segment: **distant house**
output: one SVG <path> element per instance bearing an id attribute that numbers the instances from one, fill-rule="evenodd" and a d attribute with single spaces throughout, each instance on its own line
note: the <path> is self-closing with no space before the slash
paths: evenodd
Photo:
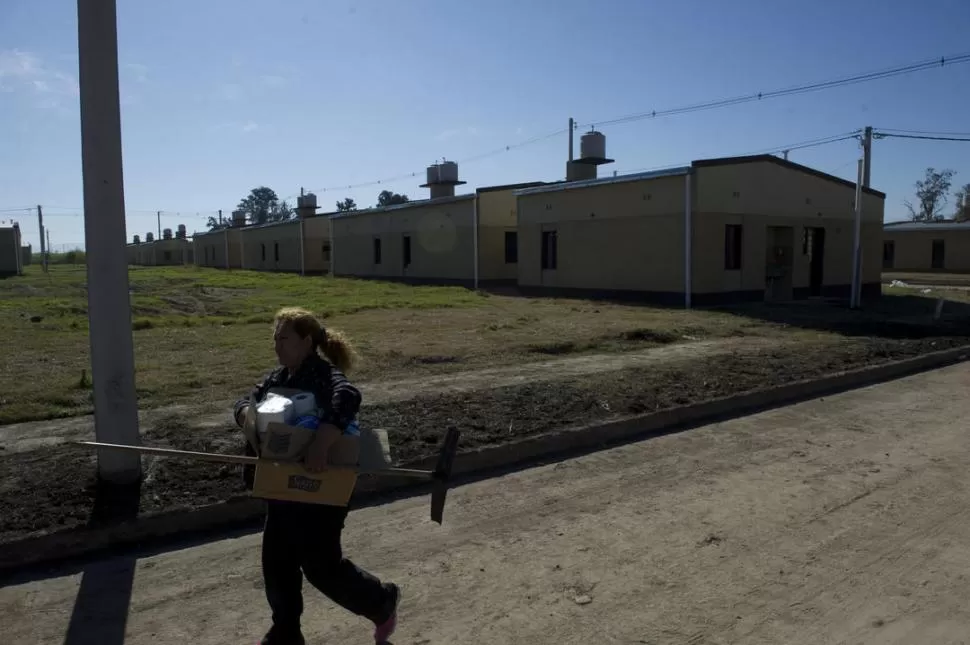
<path id="1" fill-rule="evenodd" d="M 11 226 L 7 227 L 0 227 L 0 277 L 4 277 L 20 275 L 23 273 L 23 265 L 21 235 L 19 225 L 15 223 Z"/>
<path id="2" fill-rule="evenodd" d="M 970 272 L 970 222 L 942 221 L 944 222 L 896 222 L 884 224 L 883 233 L 882 268 L 886 271 L 917 272 L 940 272 L 963 273 Z"/>
<path id="3" fill-rule="evenodd" d="M 180 224 L 174 235 L 171 229 L 165 229 L 162 233 L 162 239 L 155 240 L 150 232 L 143 241 L 138 235 L 133 236 L 133 241 L 126 246 L 128 265 L 143 266 L 168 266 L 193 264 L 195 260 L 193 242 L 187 238 L 186 227 Z"/>
<path id="4" fill-rule="evenodd" d="M 599 294 L 648 301 L 682 303 L 689 288 L 692 303 L 704 304 L 817 297 L 847 297 L 851 287 L 855 183 L 770 155 L 698 160 L 686 166 L 645 173 L 545 185 L 518 191 L 518 283 L 524 290 L 545 293 Z M 861 240 L 863 249 L 862 292 L 867 295 L 879 295 L 881 278 L 879 257 L 885 194 L 869 188 L 864 189 Z"/>

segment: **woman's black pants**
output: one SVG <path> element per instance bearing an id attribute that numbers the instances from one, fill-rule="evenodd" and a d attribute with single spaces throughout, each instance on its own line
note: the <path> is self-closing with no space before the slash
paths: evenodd
<path id="1" fill-rule="evenodd" d="M 378 578 L 359 568 L 342 556 L 341 535 L 348 509 L 344 507 L 268 500 L 262 548 L 262 566 L 266 596 L 272 612 L 273 623 L 280 631 L 298 630 L 303 609 L 302 585 L 304 576 L 317 589 L 333 601 L 353 613 L 377 623 L 386 618 L 390 593 Z"/>

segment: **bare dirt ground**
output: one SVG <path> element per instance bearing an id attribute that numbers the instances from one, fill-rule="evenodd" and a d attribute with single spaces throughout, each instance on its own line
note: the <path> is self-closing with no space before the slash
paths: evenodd
<path id="1" fill-rule="evenodd" d="M 507 387 L 631 368 L 653 366 L 741 351 L 782 346 L 785 338 L 742 337 L 738 338 L 699 341 L 658 347 L 618 354 L 594 354 L 553 359 L 539 362 L 438 375 L 424 375 L 419 379 L 367 382 L 359 385 L 367 404 L 384 404 L 437 394 L 453 394 L 491 388 Z M 92 439 L 94 431 L 93 415 L 13 424 L 0 426 L 0 453 L 11 454 L 71 441 Z M 203 405 L 175 405 L 141 411 L 140 418 L 143 431 L 152 429 L 159 421 L 166 422 L 174 416 L 190 419 L 193 427 L 224 427 L 233 399 L 219 402 L 207 402 Z"/>
<path id="2" fill-rule="evenodd" d="M 459 487 L 450 492 L 444 527 L 430 523 L 426 496 L 353 512 L 344 538 L 348 554 L 369 569 L 402 585 L 404 597 L 397 643 L 416 645 L 459 642 L 563 644 L 818 645 L 828 644 L 935 645 L 966 643 L 970 627 L 968 564 L 970 560 L 970 444 L 966 440 L 970 365 L 962 365 Z M 190 642 L 205 645 L 252 642 L 268 621 L 259 572 L 259 535 L 248 535 L 152 555 L 124 555 L 0 589 L 0 621 L 10 642 L 59 645 Z M 310 643 L 368 642 L 368 627 L 308 588 L 304 624 Z"/>
<path id="3" fill-rule="evenodd" d="M 738 344 L 728 353 L 685 352 L 669 354 L 666 359 L 594 374 L 578 369 L 550 378 L 491 388 L 463 391 L 435 391 L 408 399 L 366 404 L 360 421 L 388 430 L 394 459 L 404 462 L 434 455 L 444 431 L 451 426 L 462 429 L 461 450 L 501 444 L 545 432 L 643 414 L 913 356 L 968 343 L 968 336 L 895 339 L 881 338 L 834 339 L 827 335 L 813 343 L 803 338 L 795 347 L 766 343 Z M 56 531 L 111 524 L 160 512 L 202 507 L 246 495 L 240 467 L 168 458 L 144 457 L 144 480 L 136 491 L 110 491 L 97 484 L 95 452 L 85 448 L 60 443 L 0 456 L 0 544 Z M 143 433 L 146 444 L 187 450 L 239 454 L 243 448 L 243 438 L 224 413 L 202 426 L 193 417 L 175 413 L 158 418 Z M 611 356 L 608 363 L 620 367 Z"/>

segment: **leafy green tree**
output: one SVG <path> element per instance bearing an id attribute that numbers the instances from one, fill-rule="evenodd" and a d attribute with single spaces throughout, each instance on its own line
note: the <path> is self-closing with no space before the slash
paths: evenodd
<path id="1" fill-rule="evenodd" d="M 942 210 L 946 202 L 954 171 L 949 169 L 937 171 L 932 167 L 926 169 L 924 179 L 915 182 L 916 196 L 919 202 L 918 207 L 914 207 L 908 200 L 904 203 L 909 211 L 913 221 L 928 222 L 943 219 Z"/>
<path id="2" fill-rule="evenodd" d="M 408 203 L 410 198 L 405 194 L 398 194 L 388 190 L 383 190 L 378 196 L 378 206 L 383 207 L 393 205 Z"/>
<path id="3" fill-rule="evenodd" d="M 348 197 L 342 200 L 336 202 L 336 208 L 338 212 L 344 212 L 353 211 L 357 210 L 357 206 L 354 199 Z"/>
<path id="4" fill-rule="evenodd" d="M 265 186 L 261 186 L 251 190 L 248 196 L 241 200 L 236 209 L 241 210 L 247 214 L 248 221 L 255 224 L 262 224 L 270 222 L 284 221 L 293 217 L 294 211 L 285 200 L 280 201 L 275 191 Z"/>

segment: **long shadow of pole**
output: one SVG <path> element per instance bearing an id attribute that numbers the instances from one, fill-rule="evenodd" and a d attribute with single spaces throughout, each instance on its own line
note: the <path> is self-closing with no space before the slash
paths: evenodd
<path id="1" fill-rule="evenodd" d="M 63 645 L 124 645 L 125 635 L 137 561 L 135 555 L 125 555 L 91 563 L 84 568 L 80 585 Z M 129 520 L 137 517 L 141 493 L 140 483 L 132 486 L 118 487 L 99 482 L 89 524 L 98 524 Z"/>
<path id="2" fill-rule="evenodd" d="M 128 614 L 137 560 L 127 556 L 93 564 L 85 569 L 63 645 L 124 645 Z"/>

